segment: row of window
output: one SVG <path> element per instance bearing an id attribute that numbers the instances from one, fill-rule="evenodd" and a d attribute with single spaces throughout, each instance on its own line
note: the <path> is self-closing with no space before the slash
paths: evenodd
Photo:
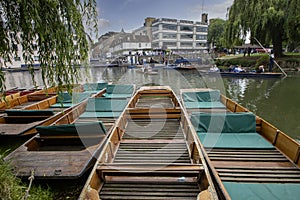
<path id="1" fill-rule="evenodd" d="M 180 42 L 180 47 L 192 47 L 190 48 L 194 47 L 193 42 Z M 163 42 L 163 45 L 161 46 L 173 47 L 177 47 L 177 42 Z M 207 45 L 204 43 L 195 43 L 196 47 L 204 47 Z M 152 46 L 152 48 L 157 48 L 159 47 L 159 43 L 153 43 Z"/>
<path id="2" fill-rule="evenodd" d="M 177 34 L 175 33 L 162 33 L 162 38 L 165 39 L 177 39 Z M 180 39 L 193 39 L 194 35 L 192 34 L 180 34 Z M 198 35 L 197 33 L 196 38 L 196 40 L 207 40 L 207 35 Z M 159 38 L 159 33 L 157 33 L 153 35 L 153 40 L 158 40 Z"/>
<path id="3" fill-rule="evenodd" d="M 177 31 L 177 30 L 184 31 L 193 32 L 194 30 L 194 26 L 183 25 L 179 26 L 179 30 L 178 27 L 178 25 L 170 24 L 162 24 L 162 30 L 166 30 Z M 198 26 L 196 26 L 196 32 L 206 32 L 208 31 L 208 27 Z M 159 25 L 156 25 L 152 27 L 152 31 L 154 32 L 159 30 Z"/>

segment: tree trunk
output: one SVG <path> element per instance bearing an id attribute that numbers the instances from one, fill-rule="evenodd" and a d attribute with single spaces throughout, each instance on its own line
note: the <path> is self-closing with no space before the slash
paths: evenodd
<path id="1" fill-rule="evenodd" d="M 283 53 L 282 52 L 282 31 L 278 30 L 274 32 L 273 35 L 272 39 L 273 41 L 273 48 L 274 54 L 276 58 L 278 57 L 282 57 Z"/>

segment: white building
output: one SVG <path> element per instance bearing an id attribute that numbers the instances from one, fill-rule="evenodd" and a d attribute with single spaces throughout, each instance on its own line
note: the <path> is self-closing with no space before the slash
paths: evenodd
<path id="1" fill-rule="evenodd" d="M 178 53 L 183 52 L 202 51 L 207 49 L 207 41 L 208 25 L 207 23 L 191 21 L 187 20 L 180 20 L 174 19 L 160 18 L 153 22 L 152 27 L 152 49 L 169 49 L 173 51 Z"/>

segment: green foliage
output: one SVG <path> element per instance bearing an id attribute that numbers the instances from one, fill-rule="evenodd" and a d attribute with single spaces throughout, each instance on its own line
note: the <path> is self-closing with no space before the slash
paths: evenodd
<path id="1" fill-rule="evenodd" d="M 7 163 L 3 161 L 2 156 L 0 156 L 0 199 L 11 200 L 21 199 L 25 196 L 26 190 L 28 186 L 21 182 L 21 180 L 15 176 L 12 172 L 12 170 L 11 166 Z M 31 200 L 49 200 L 53 199 L 49 189 L 44 189 L 39 186 L 38 187 L 34 186 L 33 186 L 29 192 L 30 196 L 26 199 Z"/>
<path id="2" fill-rule="evenodd" d="M 218 66 L 225 66 L 227 68 L 231 65 L 241 65 L 243 67 L 254 67 L 256 63 L 256 60 L 255 59 L 241 58 L 235 58 L 233 59 L 217 59 L 215 60 L 215 64 Z"/>
<path id="3" fill-rule="evenodd" d="M 252 37 L 252 43 L 256 42 L 253 39 L 254 37 L 258 39 L 262 44 L 273 44 L 274 48 L 274 52 L 276 57 L 282 56 L 282 43 L 286 36 L 286 32 L 285 28 L 291 29 L 289 30 L 294 32 L 294 28 L 291 26 L 287 27 L 287 23 L 295 23 L 299 24 L 299 19 L 296 23 L 296 18 L 292 18 L 287 19 L 286 15 L 287 16 L 290 11 L 292 4 L 285 0 L 235 0 L 231 8 L 230 8 L 228 24 L 226 28 L 226 37 L 229 41 L 234 44 L 238 38 L 243 38 L 245 41 L 248 31 Z M 299 9 L 293 14 L 298 13 Z M 300 0 L 292 0 L 298 2 Z"/>
<path id="4" fill-rule="evenodd" d="M 255 66 L 257 68 L 261 65 L 267 66 L 269 63 L 269 56 L 268 55 L 264 55 L 262 56 L 258 59 L 257 60 Z"/>
<path id="5" fill-rule="evenodd" d="M 0 1 L 0 9 L 3 13 L 0 18 L 0 57 L 4 59 L 4 63 L 2 63 L 1 67 L 5 66 L 6 63 L 12 61 L 18 51 L 16 45 L 22 45 L 22 53 L 26 63 L 32 68 L 33 58 L 35 48 L 38 47 L 42 72 L 42 77 L 45 86 L 51 86 L 55 84 L 59 86 L 66 84 L 70 85 L 76 82 L 78 78 L 78 69 L 73 66 L 85 63 L 88 58 L 89 44 L 85 27 L 90 31 L 97 31 L 97 13 L 96 0 L 50 0 L 34 0 L 30 1 L 26 0 L 20 0 L 16 1 Z M 4 79 L 0 77 L 0 92 L 4 91 Z M 33 70 L 31 70 L 34 84 L 34 75 Z"/>
<path id="6" fill-rule="evenodd" d="M 226 21 L 222 19 L 214 19 L 212 20 L 211 21 L 208 30 L 208 42 L 211 43 L 218 48 L 224 46 L 224 33 L 226 25 Z"/>

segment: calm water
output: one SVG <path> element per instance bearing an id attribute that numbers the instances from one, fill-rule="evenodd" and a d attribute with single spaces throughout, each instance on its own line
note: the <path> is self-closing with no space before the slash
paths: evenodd
<path id="1" fill-rule="evenodd" d="M 222 93 L 236 101 L 271 123 L 295 139 L 300 139 L 300 108 L 297 103 L 300 103 L 300 73 L 293 74 L 284 79 L 262 79 L 232 78 L 210 77 L 200 73 L 196 70 L 188 71 L 180 71 L 164 69 L 158 69 L 158 75 L 146 75 L 138 73 L 136 69 L 118 68 L 99 68 L 95 67 L 90 69 L 89 73 L 82 76 L 80 83 L 105 81 L 123 84 L 128 83 L 135 84 L 137 88 L 143 85 L 150 84 L 169 85 L 178 95 L 181 88 L 185 88 L 206 87 L 220 89 Z M 7 89 L 14 87 L 32 87 L 31 77 L 28 72 L 16 72 L 6 74 L 6 83 Z M 43 85 L 40 76 L 40 72 L 36 72 L 36 80 L 38 85 Z"/>

